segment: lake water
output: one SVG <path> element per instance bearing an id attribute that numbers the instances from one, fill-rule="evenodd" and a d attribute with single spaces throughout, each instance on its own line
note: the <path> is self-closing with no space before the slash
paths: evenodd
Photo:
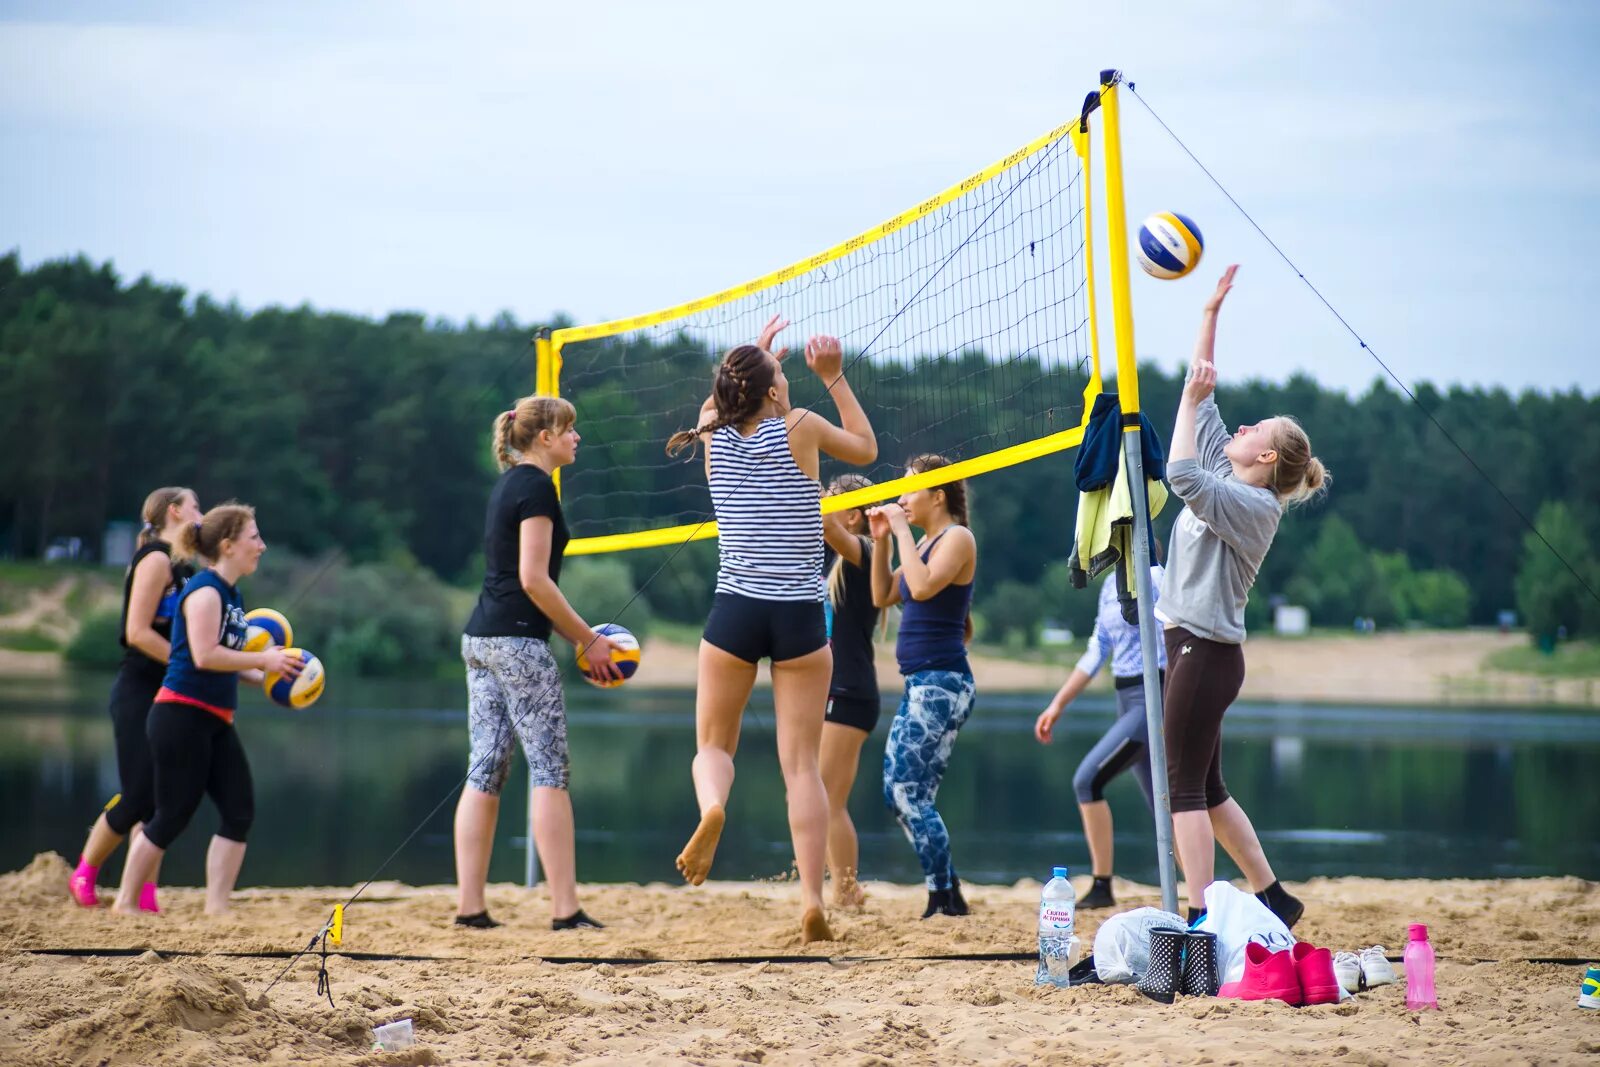
<path id="1" fill-rule="evenodd" d="M 1229 712 L 1223 758 L 1229 788 L 1250 812 L 1278 873 L 1291 880 L 1327 875 L 1482 877 L 1570 874 L 1600 880 L 1600 713 L 1569 710 L 1474 710 L 1241 704 Z M 291 714 L 249 694 L 237 719 L 255 777 L 258 815 L 240 885 L 352 884 L 369 877 L 419 823 L 423 828 L 381 875 L 419 884 L 452 882 L 451 816 L 467 753 L 463 690 L 459 684 L 340 685 L 309 712 Z M 1065 862 L 1084 874 L 1088 858 L 1071 790 L 1071 771 L 1113 715 L 1110 694 L 1081 698 L 1048 748 L 1033 741 L 1030 724 L 1048 696 L 980 695 L 978 709 L 958 742 L 939 798 L 960 873 L 969 882 L 1010 882 Z M 579 684 L 568 689 L 579 873 L 585 881 L 675 881 L 673 859 L 696 821 L 688 770 L 694 744 L 691 694 L 624 690 L 600 692 Z M 104 709 L 109 677 L 88 675 L 47 684 L 0 679 L 0 870 L 13 870 L 47 849 L 74 860 L 86 827 L 117 787 L 110 723 Z M 791 857 L 769 698 L 759 691 L 747 714 L 728 826 L 714 875 L 725 880 L 784 875 Z M 863 877 L 911 883 L 921 878 L 914 856 L 882 804 L 879 777 L 888 712 L 865 752 L 851 809 L 862 837 Z M 1107 792 L 1116 816 L 1117 873 L 1146 882 L 1157 881 L 1151 823 L 1132 778 L 1123 776 Z M 521 880 L 527 774 L 518 755 L 504 804 L 491 877 L 497 881 Z M 208 801 L 166 862 L 166 881 L 198 885 L 216 816 Z"/>

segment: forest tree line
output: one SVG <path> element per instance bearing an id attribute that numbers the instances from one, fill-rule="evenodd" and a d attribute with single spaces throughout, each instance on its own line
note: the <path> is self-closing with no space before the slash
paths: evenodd
<path id="1" fill-rule="evenodd" d="M 126 284 L 111 266 L 74 258 L 24 269 L 17 252 L 0 258 L 0 558 L 37 558 L 54 539 L 75 536 L 96 547 L 108 520 L 135 520 L 143 496 L 156 485 L 193 485 L 206 505 L 234 497 L 256 505 L 266 540 L 284 556 L 339 560 L 339 569 L 380 567 L 459 587 L 475 586 L 481 574 L 482 510 L 496 471 L 487 450 L 491 419 L 533 386 L 532 325 L 503 315 L 488 323 L 455 324 L 409 312 L 378 320 L 302 307 L 247 310 L 144 278 Z M 1492 624 L 1503 609 L 1517 610 L 1536 631 L 1600 632 L 1600 610 L 1499 495 L 1500 491 L 1600 589 L 1600 396 L 1417 386 L 1417 404 L 1381 380 L 1354 397 L 1299 375 L 1281 383 L 1223 381 L 1217 400 L 1230 424 L 1287 412 L 1298 416 L 1334 478 L 1327 500 L 1290 512 L 1252 595 L 1252 626 L 1264 625 L 1274 596 L 1309 606 L 1317 626 L 1347 626 L 1360 615 L 1382 626 Z M 1070 451 L 974 478 L 972 521 L 982 551 L 977 612 L 987 638 L 1031 644 L 1047 618 L 1081 631 L 1093 613 L 1093 591 L 1070 591 L 1064 574 L 1077 504 Z M 627 427 L 637 463 L 618 462 L 625 442 L 583 450 L 568 482 L 576 535 L 628 524 L 628 510 L 676 485 L 671 521 L 710 507 L 691 470 L 661 463 L 655 441 L 692 420 L 694 411 L 654 410 L 650 395 L 665 379 L 710 378 L 708 357 L 620 344 L 584 346 L 588 379 L 611 385 L 573 393 L 587 441 L 603 446 L 609 427 Z M 1009 386 L 973 393 L 975 353 L 883 376 L 881 415 L 861 388 L 884 444 L 878 476 L 947 433 L 977 452 L 1073 424 L 1076 411 L 1039 407 L 1042 388 L 1073 396 L 1082 382 L 1052 382 L 1044 364 L 1006 360 Z M 715 573 L 714 545 L 692 545 L 664 567 L 666 549 L 568 563 L 597 589 L 632 592 L 662 568 L 644 595 L 653 614 L 693 624 L 704 618 Z M 1141 366 L 1143 402 L 1158 428 L 1168 430 L 1181 387 L 1181 359 Z M 1494 489 L 1429 421 L 1420 404 L 1494 479 Z M 1162 536 L 1179 508 L 1174 500 L 1156 522 Z M 406 652 L 390 650 L 383 663 L 405 662 Z M 368 581 L 380 606 L 384 581 Z"/>

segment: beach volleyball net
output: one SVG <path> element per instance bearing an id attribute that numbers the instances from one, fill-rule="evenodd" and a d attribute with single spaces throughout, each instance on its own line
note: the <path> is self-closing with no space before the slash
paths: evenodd
<path id="1" fill-rule="evenodd" d="M 651 313 L 549 332 L 536 339 L 539 392 L 568 397 L 580 412 L 584 460 L 561 472 L 565 516 L 573 534 L 569 556 L 667 545 L 716 536 L 701 460 L 665 455 L 667 437 L 694 424 L 725 350 L 754 340 L 774 313 L 792 321 L 778 343 L 792 347 L 786 363 L 792 402 L 838 420 L 821 382 L 803 365 L 803 341 L 814 332 L 836 335 L 844 345 L 846 374 L 879 436 L 879 461 L 865 472 L 874 485 L 825 502 L 825 511 L 893 498 L 908 487 L 904 464 L 917 453 L 938 452 L 959 463 L 939 478 L 973 476 L 1077 445 L 1100 381 L 1094 308 L 1087 120 L 1076 118 L 902 213 L 821 252 L 739 285 Z M 823 457 L 823 483 L 845 468 Z"/>

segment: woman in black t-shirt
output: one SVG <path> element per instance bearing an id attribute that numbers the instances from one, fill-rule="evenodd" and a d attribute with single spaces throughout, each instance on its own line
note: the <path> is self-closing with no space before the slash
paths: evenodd
<path id="1" fill-rule="evenodd" d="M 69 883 L 70 896 L 83 907 L 97 907 L 96 883 L 100 866 L 132 831 L 149 819 L 154 809 L 154 772 L 146 731 L 147 714 L 161 685 L 170 651 L 171 628 L 179 593 L 195 568 L 175 548 L 183 530 L 202 519 L 195 492 L 184 487 L 163 487 L 148 494 L 141 513 L 144 524 L 126 573 L 120 642 L 126 651 L 112 686 L 110 700 L 120 788 L 93 824 Z M 158 912 L 153 871 L 151 883 L 140 888 L 139 909 Z"/>
<path id="2" fill-rule="evenodd" d="M 865 510 L 860 507 L 824 514 L 830 642 L 833 654 L 833 669 L 820 750 L 820 770 L 828 795 L 830 810 L 827 855 L 835 906 L 860 907 L 866 897 L 858 884 L 858 838 L 846 804 L 856 779 L 861 748 L 878 722 L 881 707 L 871 639 L 880 614 L 873 602 L 871 583 L 871 544 Z M 870 479 L 860 474 L 843 474 L 829 483 L 828 497 L 870 486 Z"/>
<path id="3" fill-rule="evenodd" d="M 569 773 L 565 711 L 559 671 L 548 643 L 553 630 L 583 650 L 596 676 L 618 678 L 611 641 L 595 632 L 574 610 L 557 586 L 568 533 L 552 472 L 575 461 L 579 439 L 573 405 L 559 398 L 529 396 L 495 418 L 492 451 L 502 473 L 490 495 L 485 519 L 485 578 L 477 605 L 466 627 L 461 646 L 467 673 L 471 750 L 468 779 L 454 816 L 455 856 L 459 890 L 457 924 L 480 929 L 501 925 L 488 915 L 484 895 L 501 792 L 508 773 L 512 747 L 519 738 L 529 763 L 534 798 L 532 833 L 551 893 L 553 930 L 602 926 L 583 912 L 577 901 L 573 814 L 568 788 Z"/>

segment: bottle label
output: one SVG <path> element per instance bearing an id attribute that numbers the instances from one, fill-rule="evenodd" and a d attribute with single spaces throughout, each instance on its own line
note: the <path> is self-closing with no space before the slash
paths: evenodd
<path id="1" fill-rule="evenodd" d="M 1040 907 L 1040 923 L 1060 929 L 1072 930 L 1074 914 L 1072 909 L 1047 904 Z"/>

